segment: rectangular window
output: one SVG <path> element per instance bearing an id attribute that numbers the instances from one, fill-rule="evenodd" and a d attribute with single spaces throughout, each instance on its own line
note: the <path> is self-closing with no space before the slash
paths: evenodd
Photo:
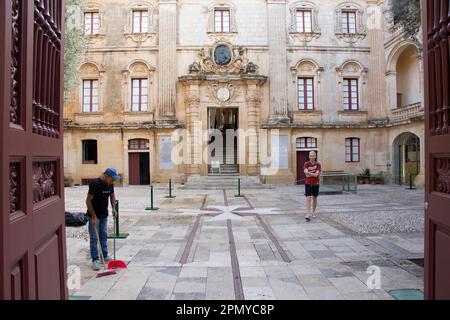
<path id="1" fill-rule="evenodd" d="M 83 164 L 96 164 L 98 163 L 97 152 L 97 141 L 95 140 L 86 140 L 82 141 L 83 158 L 82 160 Z"/>
<path id="2" fill-rule="evenodd" d="M 132 79 L 132 97 L 131 106 L 132 106 L 131 110 L 135 112 L 140 112 L 149 110 L 148 109 L 148 80 L 146 79 Z"/>
<path id="3" fill-rule="evenodd" d="M 99 13 L 97 12 L 86 12 L 84 15 L 84 26 L 85 34 L 88 35 L 95 35 L 99 33 L 100 24 L 100 20 Z"/>
<path id="4" fill-rule="evenodd" d="M 83 112 L 98 112 L 99 97 L 99 93 L 98 80 L 83 80 Z"/>
<path id="5" fill-rule="evenodd" d="M 343 12 L 342 13 L 342 32 L 346 34 L 356 34 L 356 12 L 350 11 L 345 11 Z"/>
<path id="6" fill-rule="evenodd" d="M 219 32 L 224 33 L 230 32 L 230 11 L 228 10 L 221 9 L 219 10 L 215 10 L 214 18 L 215 20 L 214 27 L 215 25 L 215 32 Z"/>
<path id="7" fill-rule="evenodd" d="M 343 98 L 344 110 L 349 111 L 355 111 L 359 110 L 359 105 L 358 80 L 356 79 L 344 79 L 343 86 Z"/>
<path id="8" fill-rule="evenodd" d="M 349 138 L 347 139 L 346 140 L 346 147 L 345 145 L 346 151 L 345 149 L 346 155 L 346 162 L 360 162 L 360 139 L 358 138 Z"/>
<path id="9" fill-rule="evenodd" d="M 309 10 L 298 10 L 296 14 L 296 20 L 297 32 L 304 33 L 311 33 L 312 31 L 312 12 Z"/>
<path id="10" fill-rule="evenodd" d="M 133 33 L 146 33 L 148 32 L 149 18 L 148 11 L 141 11 L 135 10 L 137 11 L 133 11 Z"/>
<path id="11" fill-rule="evenodd" d="M 314 79 L 312 78 L 298 78 L 298 104 L 299 110 L 314 110 Z"/>

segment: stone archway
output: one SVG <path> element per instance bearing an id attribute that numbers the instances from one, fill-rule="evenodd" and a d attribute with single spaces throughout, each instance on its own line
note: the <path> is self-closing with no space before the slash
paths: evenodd
<path id="1" fill-rule="evenodd" d="M 423 93 L 421 92 L 422 84 L 422 71 L 421 60 L 418 49 L 415 43 L 409 40 L 400 43 L 394 48 L 388 58 L 386 75 L 387 77 L 389 97 L 389 102 L 391 109 L 394 109 L 422 102 L 422 97 Z"/>
<path id="2" fill-rule="evenodd" d="M 421 162 L 422 160 L 420 156 L 420 138 L 416 135 L 410 132 L 406 132 L 401 134 L 394 140 L 393 145 L 393 182 L 401 185 L 410 183 L 411 177 L 413 184 L 417 176 L 421 175 Z"/>

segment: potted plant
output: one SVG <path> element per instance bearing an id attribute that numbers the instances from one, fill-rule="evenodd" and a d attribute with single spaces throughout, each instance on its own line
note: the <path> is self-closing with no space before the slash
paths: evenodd
<path id="1" fill-rule="evenodd" d="M 364 179 L 363 174 L 358 174 L 357 177 L 357 182 L 358 184 L 362 184 L 364 183 Z"/>
<path id="2" fill-rule="evenodd" d="M 369 170 L 368 168 L 363 171 L 363 176 L 364 184 L 370 184 L 371 173 L 370 168 Z"/>
<path id="3" fill-rule="evenodd" d="M 376 175 L 376 184 L 384 185 L 385 183 L 385 177 L 384 172 L 381 172 Z"/>
<path id="4" fill-rule="evenodd" d="M 73 186 L 73 182 L 74 182 L 72 178 L 70 177 L 64 176 L 64 187 L 71 187 Z"/>

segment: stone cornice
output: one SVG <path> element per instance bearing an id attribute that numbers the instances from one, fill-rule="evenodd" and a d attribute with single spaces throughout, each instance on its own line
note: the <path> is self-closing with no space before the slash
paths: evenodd
<path id="1" fill-rule="evenodd" d="M 200 83 L 202 82 L 217 81 L 221 82 L 244 81 L 257 81 L 259 85 L 263 84 L 267 81 L 267 77 L 265 76 L 253 74 L 228 74 L 218 75 L 210 74 L 212 75 L 198 74 L 194 74 L 190 75 L 186 75 L 178 77 L 181 83 L 188 83 L 196 81 Z"/>

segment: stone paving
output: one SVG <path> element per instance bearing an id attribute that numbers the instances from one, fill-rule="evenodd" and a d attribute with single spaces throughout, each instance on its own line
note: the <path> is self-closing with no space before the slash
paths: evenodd
<path id="1" fill-rule="evenodd" d="M 121 232 L 130 232 L 129 238 L 117 241 L 117 258 L 127 262 L 129 267 L 116 275 L 96 279 L 89 260 L 89 243 L 68 227 L 68 266 L 78 266 L 81 271 L 81 288 L 70 290 L 70 295 L 95 299 L 181 299 L 185 300 L 222 299 L 228 300 L 239 299 L 361 299 L 366 300 L 393 299 L 388 291 L 402 289 L 423 289 L 423 268 L 408 260 L 423 258 L 423 191 L 410 191 L 398 186 L 362 186 L 357 195 L 323 196 L 319 198 L 318 218 L 309 223 L 305 222 L 303 187 L 279 186 L 269 190 L 244 190 L 246 198 L 236 198 L 234 191 L 175 190 L 176 199 L 166 199 L 167 191 L 164 186 L 155 190 L 155 206 L 162 208 L 154 213 L 143 210 L 150 204 L 148 187 L 117 188 L 116 193 L 120 203 Z M 87 187 L 66 188 L 66 211 L 83 211 Z M 381 288 L 372 290 L 367 287 L 367 281 L 371 274 L 366 271 L 372 265 L 381 269 Z M 112 256 L 112 241 L 109 241 L 109 249 Z"/>

